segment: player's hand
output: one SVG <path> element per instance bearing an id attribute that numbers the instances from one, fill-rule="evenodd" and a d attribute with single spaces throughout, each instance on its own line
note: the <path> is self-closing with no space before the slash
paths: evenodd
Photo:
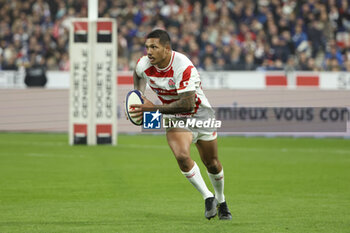
<path id="1" fill-rule="evenodd" d="M 154 109 L 155 105 L 145 97 L 143 95 L 142 98 L 144 102 L 142 105 L 138 104 L 130 105 L 130 111 L 129 109 L 130 115 L 131 113 L 133 117 L 138 116 L 138 119 L 136 120 L 141 120 L 143 117 L 143 112 L 148 111 L 154 111 Z"/>

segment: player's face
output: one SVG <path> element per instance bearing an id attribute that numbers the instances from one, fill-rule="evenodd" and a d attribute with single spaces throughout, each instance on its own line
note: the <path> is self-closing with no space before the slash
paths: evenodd
<path id="1" fill-rule="evenodd" d="M 159 42 L 159 38 L 148 38 L 146 41 L 145 46 L 147 51 L 147 55 L 152 65 L 156 65 L 161 68 L 166 67 L 170 61 L 171 53 L 169 53 L 170 49 L 170 46 L 164 46 L 160 43 Z"/>

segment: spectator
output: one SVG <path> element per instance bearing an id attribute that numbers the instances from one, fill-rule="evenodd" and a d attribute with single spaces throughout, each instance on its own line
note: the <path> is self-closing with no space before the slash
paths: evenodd
<path id="1" fill-rule="evenodd" d="M 315 20 L 311 22 L 310 22 L 308 26 L 308 40 L 309 40 L 312 47 L 312 57 L 316 57 L 317 53 L 323 51 L 325 46 L 324 45 L 324 40 L 322 31 L 320 26 L 321 26 L 319 22 Z"/>
<path id="2" fill-rule="evenodd" d="M 311 57 L 312 58 L 309 58 L 307 62 L 307 66 L 305 70 L 312 71 L 318 71 L 318 67 L 317 69 L 315 62 L 315 59 Z"/>
<path id="3" fill-rule="evenodd" d="M 309 69 L 307 63 L 308 65 L 308 57 L 306 53 L 307 52 L 300 52 L 302 53 L 298 53 L 298 61 L 297 70 L 307 70 Z"/>
<path id="4" fill-rule="evenodd" d="M 41 58 L 38 60 L 33 56 L 31 60 L 31 66 L 26 69 L 25 84 L 29 87 L 41 87 L 45 86 L 47 81 L 46 72 L 46 62 L 44 58 Z"/>
<path id="5" fill-rule="evenodd" d="M 341 53 L 338 48 L 334 45 L 332 45 L 330 49 L 331 50 L 327 52 L 325 58 L 327 60 L 331 59 L 335 59 L 339 65 L 343 65 L 343 58 Z"/>
<path id="6" fill-rule="evenodd" d="M 243 66 L 242 69 L 243 70 L 247 70 L 249 71 L 256 70 L 257 67 L 254 61 L 254 57 L 253 53 L 250 53 L 245 56 L 244 68 Z"/>
<path id="7" fill-rule="evenodd" d="M 214 69 L 215 70 L 226 70 L 227 66 L 226 68 L 226 63 L 224 58 L 221 57 L 217 59 L 216 65 Z"/>
<path id="8" fill-rule="evenodd" d="M 15 62 L 16 62 L 16 58 L 13 56 L 8 59 L 7 60 L 7 61 L 2 64 L 2 70 L 17 70 L 17 66 Z"/>
<path id="9" fill-rule="evenodd" d="M 290 55 L 288 58 L 287 62 L 284 68 L 284 70 L 287 75 L 291 73 L 295 72 L 296 68 L 297 68 L 295 63 L 296 59 L 294 55 Z"/>
<path id="10" fill-rule="evenodd" d="M 302 50 L 301 48 L 306 45 L 304 44 L 307 43 L 307 38 L 308 40 L 307 34 L 302 31 L 302 27 L 299 25 L 298 24 L 295 28 L 295 32 L 292 38 L 293 41 L 296 49 Z"/>
<path id="11" fill-rule="evenodd" d="M 204 69 L 208 71 L 215 71 L 216 69 L 213 59 L 211 56 L 207 56 L 204 58 L 203 65 Z"/>

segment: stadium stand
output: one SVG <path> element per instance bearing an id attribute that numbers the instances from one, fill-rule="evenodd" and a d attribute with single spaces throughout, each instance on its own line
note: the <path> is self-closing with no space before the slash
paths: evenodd
<path id="1" fill-rule="evenodd" d="M 156 0 L 145 1 L 137 0 L 99 0 L 99 17 L 112 17 L 118 20 L 118 70 L 132 70 L 138 58 L 144 54 L 143 43 L 145 35 L 155 27 L 166 28 L 170 32 L 173 42 L 173 48 L 190 56 L 197 67 L 203 70 L 284 70 L 333 71 L 350 71 L 350 0 L 310 0 L 306 1 L 286 0 L 247 0 L 243 1 L 207 0 L 198 1 L 190 0 L 177 1 L 173 0 L 160 1 Z M 87 0 L 0 0 L 0 70 L 14 70 L 21 66 L 26 68 L 44 63 L 48 70 L 69 70 L 68 38 L 70 21 L 75 17 L 87 17 Z"/>

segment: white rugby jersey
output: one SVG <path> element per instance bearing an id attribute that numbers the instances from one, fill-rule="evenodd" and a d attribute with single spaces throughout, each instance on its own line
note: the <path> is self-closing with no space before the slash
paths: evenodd
<path id="1" fill-rule="evenodd" d="M 206 115 L 204 109 L 213 111 L 209 102 L 204 94 L 202 89 L 198 71 L 197 70 L 189 59 L 184 55 L 178 52 L 173 51 L 169 65 L 165 68 L 161 69 L 151 64 L 148 57 L 146 56 L 141 57 L 138 62 L 135 69 L 137 75 L 141 78 L 145 78 L 150 87 L 157 95 L 163 104 L 169 104 L 179 99 L 179 94 L 184 92 L 195 91 L 195 96 L 196 98 L 194 112 L 188 113 L 197 117 L 200 111 Z"/>

